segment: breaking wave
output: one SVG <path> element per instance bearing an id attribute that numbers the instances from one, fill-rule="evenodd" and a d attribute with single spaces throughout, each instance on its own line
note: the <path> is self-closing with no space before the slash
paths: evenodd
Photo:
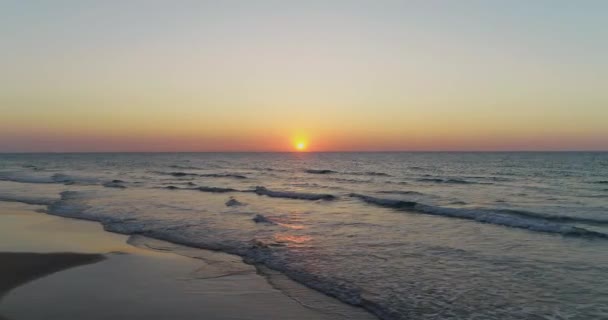
<path id="1" fill-rule="evenodd" d="M 373 176 L 386 177 L 392 177 L 392 175 L 386 173 L 380 172 L 370 171 L 366 171 L 368 172 L 346 172 L 346 174 L 355 175 Z"/>
<path id="2" fill-rule="evenodd" d="M 275 225 L 276 223 L 265 216 L 261 214 L 257 214 L 251 219 L 256 223 L 262 223 L 271 224 Z"/>
<path id="3" fill-rule="evenodd" d="M 201 186 L 193 189 L 196 190 L 203 192 L 218 193 L 220 193 L 235 192 L 240 190 L 237 190 L 232 188 L 212 187 Z"/>
<path id="4" fill-rule="evenodd" d="M 419 192 L 413 191 L 408 191 L 392 190 L 388 190 L 384 191 L 384 190 L 382 191 L 377 191 L 377 193 L 390 194 L 410 195 L 422 195 L 424 194 Z"/>
<path id="5" fill-rule="evenodd" d="M 343 174 L 348 175 L 369 176 L 375 176 L 390 177 L 392 176 L 386 173 L 373 171 L 361 172 L 342 172 L 326 169 L 309 169 L 305 170 L 306 173 L 315 174 Z"/>
<path id="6" fill-rule="evenodd" d="M 305 170 L 306 173 L 315 174 L 333 174 L 338 172 L 336 171 L 326 169 L 309 169 Z"/>
<path id="7" fill-rule="evenodd" d="M 267 167 L 251 167 L 250 170 L 260 171 L 277 172 L 290 172 L 290 170 L 284 169 L 273 168 Z"/>
<path id="8" fill-rule="evenodd" d="M 109 181 L 102 184 L 104 187 L 113 188 L 125 189 L 127 187 L 124 185 L 124 181 L 115 179 L 117 180 L 115 180 Z"/>
<path id="9" fill-rule="evenodd" d="M 209 174 L 201 174 L 198 176 L 202 177 L 206 177 L 225 178 L 230 178 L 243 179 L 247 179 L 247 177 L 243 175 L 238 174 L 224 173 L 211 173 Z"/>
<path id="10" fill-rule="evenodd" d="M 171 172 L 167 173 L 162 173 L 160 174 L 170 175 L 176 177 L 196 176 L 198 176 L 200 175 L 195 173 L 179 172 Z"/>
<path id="11" fill-rule="evenodd" d="M 604 238 L 608 238 L 608 234 L 593 231 L 583 228 L 565 224 L 562 222 L 596 223 L 603 224 L 608 222 L 605 220 L 560 216 L 552 216 L 529 212 L 510 210 L 474 209 L 454 208 L 434 206 L 422 204 L 414 201 L 408 201 L 375 197 L 354 193 L 349 194 L 349 196 L 360 199 L 367 203 L 383 207 L 417 212 L 419 213 L 472 220 L 479 222 L 500 225 L 509 227 L 520 228 L 541 232 L 556 233 L 569 236 L 587 236 Z"/>
<path id="12" fill-rule="evenodd" d="M 329 194 L 305 193 L 285 191 L 273 191 L 266 188 L 262 186 L 258 186 L 252 191 L 259 195 L 264 195 L 269 197 L 280 198 L 284 198 L 306 200 L 333 200 L 337 198 L 333 195 Z"/>
<path id="13" fill-rule="evenodd" d="M 39 183 L 43 184 L 54 183 L 59 183 L 68 185 L 71 184 L 81 184 L 85 185 L 92 184 L 96 184 L 100 182 L 100 180 L 96 178 L 71 175 L 61 173 L 57 173 L 50 175 L 35 175 L 27 173 L 21 172 L 0 172 L 0 180 L 4 181 L 8 181 L 24 183 Z"/>
<path id="14" fill-rule="evenodd" d="M 370 180 L 363 180 L 353 179 L 334 177 L 330 177 L 332 178 L 326 178 L 329 180 L 338 182 L 343 183 L 368 183 L 372 181 Z"/>
<path id="15" fill-rule="evenodd" d="M 175 169 L 190 170 L 203 170 L 203 168 L 192 166 L 176 165 L 172 165 L 168 167 L 171 168 Z"/>
<path id="16" fill-rule="evenodd" d="M 246 204 L 239 201 L 233 197 L 230 197 L 228 201 L 225 204 L 226 206 L 231 207 L 238 206 L 242 206 L 246 205 Z"/>
<path id="17" fill-rule="evenodd" d="M 243 175 L 230 173 L 197 173 L 183 172 L 180 171 L 176 172 L 157 172 L 158 174 L 169 175 L 176 177 L 204 177 L 225 178 L 247 179 L 247 177 Z"/>
<path id="18" fill-rule="evenodd" d="M 329 275 L 313 274 L 305 270 L 293 269 L 274 249 L 281 246 L 281 244 L 270 241 L 255 238 L 248 241 L 228 241 L 224 240 L 218 241 L 208 238 L 199 238 L 194 240 L 175 228 L 184 228 L 188 226 L 160 227 L 155 223 L 127 217 L 114 217 L 86 205 L 86 199 L 88 195 L 80 192 L 67 191 L 61 193 L 61 199 L 49 206 L 48 213 L 55 215 L 95 221 L 100 222 L 107 231 L 131 235 L 136 234 L 202 249 L 215 250 L 237 255 L 242 257 L 244 262 L 257 266 L 261 265 L 282 272 L 292 279 L 312 288 L 341 300 L 347 303 L 363 307 L 377 314 L 385 314 L 387 310 L 375 303 L 364 298 L 362 292 L 356 285 L 337 280 Z M 251 219 L 256 223 L 276 226 L 276 222 L 262 214 L 257 214 Z"/>
<path id="19" fill-rule="evenodd" d="M 61 193 L 61 198 L 48 207 L 48 213 L 54 215 L 96 221 L 100 222 L 106 231 L 130 235 L 138 234 L 148 237 L 202 249 L 222 251 L 242 257 L 244 262 L 257 266 L 264 266 L 282 272 L 290 278 L 312 288 L 350 304 L 360 306 L 378 315 L 387 315 L 391 311 L 376 303 L 365 299 L 362 292 L 356 285 L 338 280 L 329 275 L 315 274 L 308 271 L 291 267 L 274 249 L 283 245 L 279 243 L 255 238 L 248 241 L 228 241 L 224 240 L 218 241 L 208 238 L 191 238 L 179 231 L 189 225 L 179 225 L 160 228 L 154 221 L 148 221 L 127 217 L 114 217 L 86 205 L 87 193 L 67 191 Z M 278 225 L 275 221 L 261 214 L 257 214 L 251 219 L 256 223 L 270 225 Z"/>
<path id="20" fill-rule="evenodd" d="M 421 179 L 417 179 L 417 181 L 422 182 L 438 183 L 453 184 L 480 184 L 480 182 L 476 182 L 459 179 L 452 179 L 432 178 L 419 178 Z"/>
<path id="21" fill-rule="evenodd" d="M 169 190 L 190 190 L 213 193 L 221 193 L 234 192 L 238 192 L 239 190 L 231 188 L 214 187 L 202 186 L 191 188 L 181 188 L 176 186 L 170 185 L 168 186 L 162 187 Z"/>

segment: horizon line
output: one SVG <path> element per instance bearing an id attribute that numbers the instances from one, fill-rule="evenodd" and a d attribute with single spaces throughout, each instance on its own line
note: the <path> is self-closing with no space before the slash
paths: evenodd
<path id="1" fill-rule="evenodd" d="M 608 149 L 584 150 L 573 150 L 569 149 L 561 150 L 543 150 L 538 150 L 355 150 L 341 151 L 337 150 L 325 151 L 14 151 L 0 151 L 0 155 L 5 154 L 101 154 L 124 153 L 140 154 L 149 153 L 167 154 L 172 153 L 292 153 L 296 154 L 317 153 L 569 153 L 578 152 L 599 153 L 608 152 Z"/>

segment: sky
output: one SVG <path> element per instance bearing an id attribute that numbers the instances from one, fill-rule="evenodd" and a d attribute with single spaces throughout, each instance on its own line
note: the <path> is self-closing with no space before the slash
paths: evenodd
<path id="1" fill-rule="evenodd" d="M 206 151 L 293 151 L 298 143 L 304 143 L 306 151 L 575 150 L 608 150 L 608 1 L 473 1 L 308 0 L 178 1 L 26 1 L 0 0 L 0 152 Z"/>

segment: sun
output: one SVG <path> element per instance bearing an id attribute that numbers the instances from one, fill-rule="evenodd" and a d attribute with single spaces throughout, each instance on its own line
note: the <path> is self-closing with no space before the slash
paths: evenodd
<path id="1" fill-rule="evenodd" d="M 302 141 L 298 141 L 297 143 L 296 141 L 295 147 L 297 151 L 305 151 L 307 146 L 306 147 L 306 143 Z"/>

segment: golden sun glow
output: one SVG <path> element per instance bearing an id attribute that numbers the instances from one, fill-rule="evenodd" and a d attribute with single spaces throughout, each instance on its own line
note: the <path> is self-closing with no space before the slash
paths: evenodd
<path id="1" fill-rule="evenodd" d="M 302 141 L 297 141 L 299 142 L 296 142 L 295 146 L 296 150 L 301 151 L 305 151 L 306 149 L 306 143 Z"/>

